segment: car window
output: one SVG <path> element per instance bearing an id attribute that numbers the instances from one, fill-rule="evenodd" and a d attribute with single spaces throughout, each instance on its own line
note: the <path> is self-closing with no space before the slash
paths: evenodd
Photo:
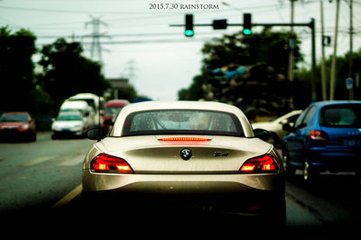
<path id="1" fill-rule="evenodd" d="M 120 111 L 121 111 L 123 107 L 106 107 L 105 110 L 105 115 L 109 115 L 107 116 L 112 115 L 117 116 Z"/>
<path id="2" fill-rule="evenodd" d="M 300 114 L 295 115 L 291 116 L 287 119 L 287 122 L 292 123 L 294 123 L 296 121 Z"/>
<path id="3" fill-rule="evenodd" d="M 57 120 L 62 121 L 67 121 L 82 120 L 82 116 L 79 114 L 61 114 L 63 115 L 59 115 L 57 119 Z"/>
<path id="4" fill-rule="evenodd" d="M 361 105 L 342 105 L 338 106 L 333 106 L 325 107 L 322 111 L 320 120 L 320 124 L 324 126 L 333 127 L 353 127 L 360 128 L 361 126 Z"/>
<path id="5" fill-rule="evenodd" d="M 129 115 L 125 121 L 123 132 L 126 135 L 155 134 L 178 133 L 212 134 L 225 135 L 243 136 L 243 132 L 241 129 L 240 123 L 234 115 L 225 112 L 207 111 L 183 110 L 159 110 L 157 111 L 147 111 L 137 112 Z"/>
<path id="6" fill-rule="evenodd" d="M 307 112 L 302 122 L 302 125 L 307 126 L 309 122 L 310 122 L 316 111 L 316 106 L 315 108 L 314 106 L 310 108 Z"/>
<path id="7" fill-rule="evenodd" d="M 308 125 L 306 124 L 310 121 L 316 110 L 317 109 L 313 106 L 312 106 L 308 108 L 304 110 L 304 111 L 297 119 L 295 123 L 295 128 L 301 128 Z"/>
<path id="8" fill-rule="evenodd" d="M 0 119 L 0 122 L 26 122 L 30 119 L 28 115 L 26 114 L 3 114 Z"/>

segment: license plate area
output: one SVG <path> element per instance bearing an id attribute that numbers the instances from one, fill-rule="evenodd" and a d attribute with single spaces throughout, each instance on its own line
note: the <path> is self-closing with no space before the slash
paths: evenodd
<path id="1" fill-rule="evenodd" d="M 344 138 L 343 143 L 346 146 L 357 147 L 361 147 L 361 140 L 359 139 L 345 139 Z"/>

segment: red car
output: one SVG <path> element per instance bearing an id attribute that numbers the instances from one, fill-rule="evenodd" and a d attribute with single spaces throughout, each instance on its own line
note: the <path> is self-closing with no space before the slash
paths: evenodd
<path id="1" fill-rule="evenodd" d="M 109 129 L 113 124 L 115 120 L 115 119 L 123 107 L 129 104 L 130 103 L 128 100 L 124 99 L 113 99 L 111 100 L 110 100 L 105 103 L 103 117 L 103 126 L 105 129 Z"/>
<path id="2" fill-rule="evenodd" d="M 36 141 L 37 136 L 36 133 L 36 124 L 35 119 L 31 116 L 29 112 L 4 112 L 0 117 L 0 136 L 1 140 L 23 140 L 31 142 Z"/>

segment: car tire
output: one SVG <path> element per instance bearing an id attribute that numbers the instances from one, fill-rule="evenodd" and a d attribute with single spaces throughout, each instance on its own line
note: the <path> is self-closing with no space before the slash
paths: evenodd
<path id="1" fill-rule="evenodd" d="M 263 223 L 273 227 L 286 227 L 287 219 L 286 200 L 284 195 L 282 198 L 277 198 L 277 200 L 273 201 L 272 208 L 271 210 L 270 208 L 266 216 L 262 219 Z"/>
<path id="2" fill-rule="evenodd" d="M 31 133 L 26 137 L 26 141 L 29 142 L 35 142 L 36 140 L 36 136 L 37 138 L 36 133 Z"/>

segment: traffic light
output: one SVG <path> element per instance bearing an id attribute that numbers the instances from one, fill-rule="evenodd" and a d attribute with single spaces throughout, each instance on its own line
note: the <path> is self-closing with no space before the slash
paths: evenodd
<path id="1" fill-rule="evenodd" d="M 184 35 L 187 37 L 192 37 L 194 36 L 193 23 L 193 14 L 186 14 L 185 17 L 185 28 Z"/>
<path id="2" fill-rule="evenodd" d="M 243 16 L 243 35 L 248 36 L 252 34 L 252 29 L 251 14 L 249 13 L 244 13 Z"/>

